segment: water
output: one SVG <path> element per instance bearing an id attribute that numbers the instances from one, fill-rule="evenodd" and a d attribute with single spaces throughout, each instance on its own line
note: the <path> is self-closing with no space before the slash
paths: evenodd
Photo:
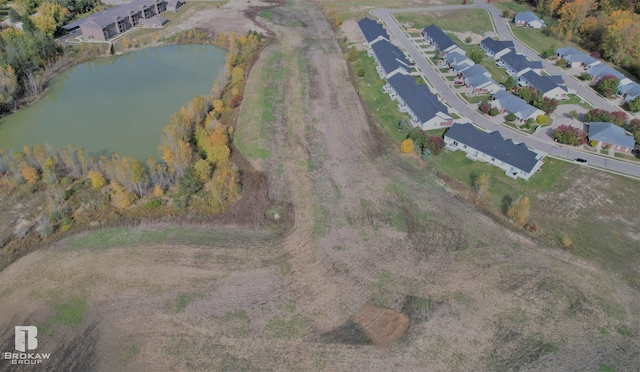
<path id="1" fill-rule="evenodd" d="M 49 144 L 55 148 L 65 147 L 69 144 L 83 148 L 91 155 L 110 154 L 114 152 L 143 159 L 151 155 L 158 157 L 157 148 L 161 138 L 162 128 L 169 122 L 170 116 L 196 96 L 208 94 L 224 62 L 224 51 L 214 46 L 206 45 L 174 45 L 136 51 L 123 55 L 100 59 L 74 66 L 51 80 L 49 92 L 33 105 L 11 115 L 0 119 L 0 148 L 11 150 L 21 150 L 24 145 Z"/>

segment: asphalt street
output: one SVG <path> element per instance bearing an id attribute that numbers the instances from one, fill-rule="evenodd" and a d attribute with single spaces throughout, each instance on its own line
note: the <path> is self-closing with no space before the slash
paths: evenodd
<path id="1" fill-rule="evenodd" d="M 464 116 L 479 126 L 489 131 L 499 131 L 504 138 L 509 138 L 518 143 L 524 143 L 529 147 L 545 154 L 570 160 L 578 158 L 587 159 L 589 167 L 599 167 L 609 171 L 640 178 L 640 165 L 635 164 L 579 150 L 573 147 L 562 145 L 553 141 L 525 135 L 505 127 L 483 115 L 476 107 L 463 101 L 441 77 L 435 66 L 426 59 L 393 17 L 392 13 L 415 12 L 421 12 L 477 8 L 486 9 L 493 18 L 497 33 L 505 40 L 513 40 L 518 50 L 532 59 L 537 60 L 541 59 L 535 52 L 513 38 L 508 26 L 504 21 L 499 10 L 488 3 L 479 5 L 465 5 L 439 6 L 424 8 L 391 9 L 383 8 L 373 9 L 371 13 L 383 21 L 390 36 L 415 62 L 417 66 L 428 79 L 432 86 L 446 102 Z M 568 86 L 596 106 L 612 111 L 620 109 L 613 106 L 590 89 L 583 86 L 562 70 L 544 60 L 544 66 L 550 74 L 563 75 Z"/>

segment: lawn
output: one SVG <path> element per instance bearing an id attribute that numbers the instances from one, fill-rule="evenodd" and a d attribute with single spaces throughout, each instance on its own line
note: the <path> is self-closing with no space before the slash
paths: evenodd
<path id="1" fill-rule="evenodd" d="M 431 24 L 434 24 L 444 30 L 452 32 L 472 32 L 482 35 L 486 32 L 490 32 L 494 30 L 490 18 L 486 11 L 479 9 L 466 9 L 462 10 L 415 13 L 401 13 L 394 15 L 401 24 L 408 23 L 417 28 L 423 28 Z"/>
<path id="2" fill-rule="evenodd" d="M 405 8 L 409 6 L 405 0 L 356 0 L 352 1 L 331 0 L 320 3 L 330 9 L 334 9 L 339 13 L 342 20 L 351 19 L 359 19 L 366 16 L 370 16 L 369 11 L 373 8 L 377 7 L 392 8 Z M 461 5 L 461 0 L 438 0 L 437 2 L 433 2 L 432 6 L 441 5 Z"/>
<path id="3" fill-rule="evenodd" d="M 578 96 L 574 94 L 569 94 L 569 99 L 567 100 L 558 100 L 558 104 L 560 105 L 567 104 L 577 104 L 585 108 L 590 109 L 592 108 L 592 106 L 586 102 L 584 101 Z"/>
<path id="4" fill-rule="evenodd" d="M 497 66 L 494 59 L 489 57 L 484 56 L 484 52 L 480 46 L 475 44 L 468 44 L 461 41 L 457 36 L 453 34 L 449 34 L 453 41 L 457 43 L 460 47 L 466 51 L 468 56 L 475 51 L 480 51 L 483 57 L 480 63 L 487 71 L 491 73 L 493 79 L 498 83 L 504 83 L 508 76 L 505 69 Z"/>
<path id="5" fill-rule="evenodd" d="M 542 171 L 532 176 L 528 181 L 520 180 L 514 180 L 506 176 L 502 170 L 498 167 L 466 158 L 465 153 L 461 151 L 447 151 L 437 156 L 431 158 L 431 162 L 437 169 L 450 176 L 460 181 L 469 187 L 473 187 L 474 180 L 483 173 L 489 174 L 491 180 L 489 191 L 492 203 L 496 207 L 500 207 L 503 199 L 506 196 L 514 200 L 521 196 L 533 196 L 545 191 L 550 190 L 555 183 L 561 179 L 564 168 L 571 165 L 567 163 L 553 158 L 545 158 Z"/>
<path id="6" fill-rule="evenodd" d="M 356 62 L 353 64 L 354 72 L 364 69 L 365 75 L 363 78 L 356 77 L 356 82 L 360 96 L 366 104 L 368 111 L 372 113 L 393 138 L 398 141 L 404 140 L 405 136 L 398 132 L 398 125 L 400 120 L 406 115 L 398 111 L 396 102 L 390 99 L 388 95 L 381 90 L 385 83 L 384 79 L 380 79 L 376 71 L 376 65 L 375 60 L 367 55 L 366 51 L 361 51 Z"/>
<path id="7" fill-rule="evenodd" d="M 462 96 L 465 100 L 471 104 L 476 104 L 482 101 L 487 100 L 490 96 L 491 95 L 486 95 L 468 96 L 464 94 Z"/>
<path id="8" fill-rule="evenodd" d="M 551 48 L 556 49 L 570 45 L 568 42 L 557 39 L 551 36 L 547 36 L 542 33 L 542 29 L 534 29 L 523 27 L 512 27 L 512 30 L 515 36 L 521 41 L 537 52 L 541 54 L 543 50 L 546 50 Z"/>

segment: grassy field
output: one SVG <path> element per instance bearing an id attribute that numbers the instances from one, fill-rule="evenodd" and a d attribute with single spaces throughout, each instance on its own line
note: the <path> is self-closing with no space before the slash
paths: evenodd
<path id="1" fill-rule="evenodd" d="M 395 140 L 400 141 L 406 137 L 398 132 L 398 123 L 406 115 L 398 111 L 396 102 L 391 100 L 388 95 L 382 92 L 381 88 L 385 85 L 385 81 L 380 79 L 376 71 L 376 62 L 371 56 L 370 58 L 364 50 L 359 53 L 358 59 L 353 66 L 356 73 L 361 69 L 365 71 L 365 77 L 356 79 L 358 90 L 368 109 Z"/>
<path id="2" fill-rule="evenodd" d="M 394 8 L 405 8 L 409 6 L 414 7 L 422 7 L 442 5 L 461 5 L 461 0 L 417 0 L 408 5 L 406 1 L 400 0 L 365 0 L 345 1 L 332 0 L 321 3 L 335 10 L 340 14 L 340 18 L 343 20 L 368 16 L 371 9 L 375 7 Z"/>
<path id="3" fill-rule="evenodd" d="M 433 23 L 444 30 L 454 32 L 473 32 L 482 35 L 486 32 L 493 31 L 493 27 L 490 19 L 486 11 L 479 9 L 470 9 L 466 10 L 444 11 L 418 13 L 396 14 L 395 17 L 401 23 L 407 23 L 412 25 L 417 28 L 423 28 Z"/>
<path id="4" fill-rule="evenodd" d="M 516 37 L 531 48 L 539 53 L 542 53 L 542 51 L 553 47 L 555 49 L 570 45 L 570 43 L 555 38 L 551 36 L 547 36 L 542 33 L 542 29 L 532 29 L 524 27 L 512 27 L 513 32 Z"/>

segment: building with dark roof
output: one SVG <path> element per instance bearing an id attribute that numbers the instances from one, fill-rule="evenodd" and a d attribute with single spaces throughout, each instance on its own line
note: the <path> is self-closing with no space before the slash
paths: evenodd
<path id="1" fill-rule="evenodd" d="M 83 22 L 79 24 L 84 39 L 91 41 L 105 41 L 138 25 L 141 19 L 149 19 L 167 10 L 167 0 L 134 0 L 130 3 L 120 4 L 95 14 L 89 17 Z"/>
<path id="2" fill-rule="evenodd" d="M 487 57 L 491 57 L 495 59 L 499 59 L 503 55 L 512 51 L 515 51 L 515 46 L 513 41 L 506 41 L 496 40 L 492 38 L 488 37 L 480 41 L 480 47 L 484 50 Z"/>
<path id="3" fill-rule="evenodd" d="M 568 90 L 566 86 L 556 83 L 563 80 L 561 76 L 554 77 L 538 75 L 538 74 L 532 71 L 528 71 L 520 76 L 518 80 L 519 85 L 531 87 L 541 92 L 543 97 L 560 100 L 564 100 L 568 99 Z M 560 79 L 556 78 L 560 77 Z"/>
<path id="4" fill-rule="evenodd" d="M 451 126 L 453 123 L 453 118 L 449 116 L 447 107 L 438 99 L 437 95 L 433 94 L 425 84 L 416 84 L 415 77 L 400 74 L 397 74 L 387 79 L 388 83 L 382 90 L 389 93 L 392 98 L 398 101 L 398 109 L 402 112 L 406 112 L 411 116 L 413 125 L 421 129 L 426 130 L 434 129 Z"/>
<path id="5" fill-rule="evenodd" d="M 542 161 L 543 155 L 537 153 L 529 149 L 524 143 L 516 144 L 510 139 L 505 140 L 500 133 L 496 131 L 489 133 L 476 130 L 472 124 L 461 124 L 457 123 L 448 129 L 444 136 L 447 149 L 455 151 L 460 150 L 466 152 L 466 157 L 475 160 L 485 162 L 503 169 L 508 177 L 515 179 L 520 178 L 527 180 L 543 165 Z"/>
<path id="6" fill-rule="evenodd" d="M 375 58 L 377 63 L 377 71 L 381 79 L 389 78 L 397 73 L 404 74 L 410 74 L 412 64 L 406 57 L 403 51 L 393 44 L 386 40 L 381 40 L 371 45 L 369 53 Z"/>
<path id="7" fill-rule="evenodd" d="M 605 122 L 591 122 L 589 125 L 588 136 L 590 141 L 594 141 L 598 142 L 596 146 L 600 148 L 607 145 L 611 146 L 611 150 L 614 151 L 624 153 L 629 153 L 635 148 L 635 141 L 634 136 L 626 132 L 625 129 L 614 124 Z"/>
<path id="8" fill-rule="evenodd" d="M 530 61 L 523 55 L 519 54 L 514 51 L 505 54 L 500 57 L 498 64 L 503 66 L 506 70 L 509 75 L 517 78 L 521 75 L 529 71 L 534 71 L 539 74 L 542 72 L 543 66 L 542 61 Z"/>
<path id="9" fill-rule="evenodd" d="M 640 84 L 632 82 L 624 85 L 620 84 L 618 88 L 618 94 L 627 102 L 633 101 L 635 98 L 640 97 Z"/>
<path id="10" fill-rule="evenodd" d="M 432 24 L 432 25 L 425 27 L 422 32 L 422 35 L 427 42 L 431 45 L 443 56 L 450 52 L 456 51 L 463 55 L 467 53 L 461 48 L 442 30 L 438 27 Z"/>
<path id="11" fill-rule="evenodd" d="M 560 48 L 556 50 L 556 56 L 566 61 L 568 67 L 577 68 L 583 68 L 585 69 L 600 62 L 596 59 L 585 53 L 579 51 L 573 47 L 569 46 L 564 48 Z"/>
<path id="12" fill-rule="evenodd" d="M 369 46 L 380 40 L 384 40 L 389 41 L 389 36 L 387 32 L 381 24 L 372 19 L 365 17 L 358 21 L 358 25 L 363 36 L 365 40 L 365 45 Z"/>

